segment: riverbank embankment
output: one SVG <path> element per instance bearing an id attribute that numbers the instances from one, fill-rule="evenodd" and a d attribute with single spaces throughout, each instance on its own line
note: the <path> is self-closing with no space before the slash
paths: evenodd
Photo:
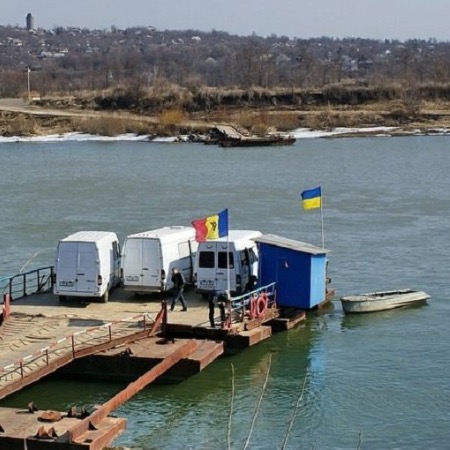
<path id="1" fill-rule="evenodd" d="M 326 135 L 330 137 L 347 137 L 378 134 L 381 128 L 384 134 L 394 135 L 427 134 L 447 134 L 450 129 L 450 103 L 434 103 L 424 104 L 418 113 L 411 113 L 401 108 L 394 102 L 351 107 L 347 105 L 307 108 L 282 107 L 246 108 L 229 107 L 211 111 L 205 111 L 188 114 L 180 109 L 173 109 L 154 114 L 120 110 L 112 111 L 64 106 L 57 102 L 53 106 L 47 101 L 43 107 L 41 102 L 30 102 L 20 99 L 0 99 L 0 136 L 9 137 L 13 136 L 26 137 L 71 133 L 84 133 L 111 137 L 129 133 L 142 136 L 161 137 L 208 133 L 218 124 L 227 124 L 258 134 L 274 132 L 288 133 L 297 129 L 307 129 L 320 135 Z"/>

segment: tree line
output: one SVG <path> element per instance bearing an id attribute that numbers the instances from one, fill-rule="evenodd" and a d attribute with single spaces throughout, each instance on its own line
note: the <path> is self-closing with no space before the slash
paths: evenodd
<path id="1" fill-rule="evenodd" d="M 0 97 L 13 97 L 24 95 L 29 81 L 32 90 L 42 98 L 54 95 L 80 96 L 84 93 L 96 94 L 85 99 L 102 108 L 159 108 L 178 105 L 198 109 L 252 103 L 268 105 L 335 103 L 353 104 L 395 98 L 446 100 L 450 95 L 448 83 L 450 72 L 450 44 L 432 39 L 403 41 L 354 38 L 338 39 L 325 37 L 306 39 L 294 39 L 283 36 L 238 36 L 218 31 L 206 33 L 194 30 L 176 31 L 160 31 L 150 27 L 102 30 L 57 27 L 51 30 L 29 30 L 9 27 L 0 27 Z"/>

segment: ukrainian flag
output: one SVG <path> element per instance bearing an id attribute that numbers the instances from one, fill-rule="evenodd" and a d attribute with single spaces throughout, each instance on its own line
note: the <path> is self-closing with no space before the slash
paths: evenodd
<path id="1" fill-rule="evenodd" d="M 303 191 L 301 194 L 302 200 L 302 205 L 304 210 L 314 209 L 317 208 L 321 208 L 322 203 L 321 186 L 313 189 Z"/>

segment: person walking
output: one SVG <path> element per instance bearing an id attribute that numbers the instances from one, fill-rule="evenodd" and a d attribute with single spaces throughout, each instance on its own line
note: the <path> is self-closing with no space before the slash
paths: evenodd
<path id="1" fill-rule="evenodd" d="M 171 279 L 173 283 L 173 293 L 171 307 L 171 311 L 173 311 L 177 301 L 180 300 L 182 307 L 182 311 L 187 311 L 186 301 L 183 294 L 185 285 L 185 280 L 183 274 L 176 268 L 172 268 L 172 277 Z"/>

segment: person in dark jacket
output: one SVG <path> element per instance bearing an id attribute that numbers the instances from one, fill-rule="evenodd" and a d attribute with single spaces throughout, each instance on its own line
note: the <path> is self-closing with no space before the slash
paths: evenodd
<path id="1" fill-rule="evenodd" d="M 227 291 L 214 291 L 214 293 L 211 293 L 208 298 L 209 308 L 209 316 L 210 326 L 215 329 L 215 306 L 218 306 L 220 313 L 220 319 L 223 324 L 226 320 L 226 316 L 225 307 L 229 297 Z"/>
<path id="2" fill-rule="evenodd" d="M 185 280 L 183 274 L 176 268 L 172 268 L 172 277 L 171 279 L 173 283 L 173 293 L 171 307 L 171 311 L 173 311 L 177 301 L 180 300 L 182 307 L 182 311 L 187 311 L 186 301 L 183 294 L 185 285 Z"/>

